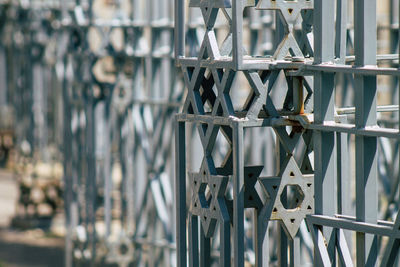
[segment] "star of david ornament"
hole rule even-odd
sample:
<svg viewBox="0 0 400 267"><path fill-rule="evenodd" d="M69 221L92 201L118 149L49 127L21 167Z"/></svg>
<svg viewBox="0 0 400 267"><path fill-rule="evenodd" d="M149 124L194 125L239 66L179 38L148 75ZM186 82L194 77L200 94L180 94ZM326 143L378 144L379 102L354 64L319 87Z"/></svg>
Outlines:
<svg viewBox="0 0 400 267"><path fill-rule="evenodd" d="M209 238L214 235L217 222L222 221L229 221L229 215L225 199L225 194L229 178L228 176L212 175L208 172L204 161L199 173L189 173L189 178L192 188L192 198L190 208L190 212L194 215L199 216L204 232L205 237Z"/></svg>
<svg viewBox="0 0 400 267"><path fill-rule="evenodd" d="M281 181L275 201L271 217L271 220L281 220L288 235L293 239L296 235L301 223L308 214L312 214L314 210L314 175L306 175L302 174L296 162L292 156L290 156L283 165L281 173L278 175L281 177ZM294 199L296 207L290 207L290 208L282 202L280 197L288 186L296 187L297 191L297 194Z"/></svg>

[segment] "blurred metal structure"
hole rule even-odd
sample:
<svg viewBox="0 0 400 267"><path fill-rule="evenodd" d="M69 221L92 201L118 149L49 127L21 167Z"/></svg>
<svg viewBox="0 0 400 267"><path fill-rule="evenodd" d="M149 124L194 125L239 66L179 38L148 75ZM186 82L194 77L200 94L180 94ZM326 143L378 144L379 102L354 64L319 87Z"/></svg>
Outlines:
<svg viewBox="0 0 400 267"><path fill-rule="evenodd" d="M136 265L173 265L173 198L172 181L173 173L170 138L173 134L172 120L182 98L183 88L175 72L172 53L172 5L167 5L166 1L121 1L110 3L99 1L92 3L79 3L70 10L66 7L71 25L66 25L66 39L71 41L64 58L65 100L69 99L70 103L64 107L65 121L73 122L64 131L65 152L69 153L65 160L67 213L67 265L117 264L121 266ZM102 18L102 9L95 4L110 8Z"/></svg>
<svg viewBox="0 0 400 267"><path fill-rule="evenodd" d="M62 126L58 105L62 100L58 90L51 90L56 88L56 81L54 73L54 56L56 31L51 25L52 19L48 10L21 4L15 1L2 1L1 6L1 60L1 124L0 128L1 142L2 165L13 166L20 186L19 210L16 219L39 219L47 220L62 211L62 194L61 190L62 178L62 170L57 162L61 160L61 153L57 146L61 140Z"/></svg>
<svg viewBox="0 0 400 267"><path fill-rule="evenodd" d="M48 143L45 136L49 133L43 113L48 111L46 104L47 99L56 107L55 123L48 127L62 134L56 143L64 158L64 200L66 215L66 266L105 264L115 264L126 266L130 264L173 265L174 261L173 195L172 184L173 174L172 155L173 115L179 107L183 92L183 85L174 65L172 49L173 22L172 18L173 4L164 1L3 1L1 9L8 34L1 44L14 49L4 70L9 76L7 90L2 87L1 92L16 97L16 101L7 95L10 104L14 105L22 130L16 136L18 145L29 144L29 152L43 151L42 156L49 155L48 151L35 148ZM45 98L57 93L58 100ZM32 138L28 129L36 129ZM48 84L47 77L55 83ZM18 88L25 92L19 95ZM7 113L1 112L2 119Z"/></svg>

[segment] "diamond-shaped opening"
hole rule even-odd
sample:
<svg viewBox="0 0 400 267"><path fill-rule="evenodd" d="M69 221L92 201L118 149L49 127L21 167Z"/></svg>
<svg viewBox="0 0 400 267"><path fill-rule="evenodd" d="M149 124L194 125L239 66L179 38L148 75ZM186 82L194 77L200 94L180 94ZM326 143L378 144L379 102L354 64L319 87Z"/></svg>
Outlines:
<svg viewBox="0 0 400 267"><path fill-rule="evenodd" d="M252 96L254 92L249 83L243 72L238 72L235 77L232 87L229 93L232 103L234 110L237 111L244 112L246 109L247 104L248 102L250 106L254 99Z"/></svg>
<svg viewBox="0 0 400 267"><path fill-rule="evenodd" d="M200 88L200 94L202 99L204 111L206 113L211 113L214 105L217 93L217 90L215 86L214 78L211 72L210 72L208 68L204 74L203 83L201 87Z"/></svg>
<svg viewBox="0 0 400 267"><path fill-rule="evenodd" d="M190 140L191 148L188 154L188 162L190 162L187 167L189 172L196 172L200 169L202 160L204 156L204 152L200 138L199 133L195 124L189 124L187 127L187 135L190 136Z"/></svg>
<svg viewBox="0 0 400 267"><path fill-rule="evenodd" d="M220 52L222 56L230 56L231 54L232 53L227 54L225 53L224 55L224 52L229 52L225 50L227 46L230 47L230 43L232 39L229 38L230 34L229 27L229 22L226 16L227 13L224 13L221 9L220 11L217 18L216 25L216 29L215 29L218 46L220 48Z"/></svg>
<svg viewBox="0 0 400 267"><path fill-rule="evenodd" d="M281 113L286 114L291 114L289 113L299 114L304 113L304 87L302 81L303 80L296 77L294 77L286 76L287 87L287 91L284 100ZM293 50L289 49L291 56L294 56Z"/></svg>
<svg viewBox="0 0 400 267"><path fill-rule="evenodd" d="M312 91L310 86L305 79L295 79L291 77L285 75L284 71L280 71L276 78L272 74L269 82L272 82L274 78L275 80L269 95L274 106L279 113L283 115L296 114L307 112L310 112L310 106L312 103Z"/></svg>
<svg viewBox="0 0 400 267"><path fill-rule="evenodd" d="M293 209L300 208L301 205L304 199L304 194L299 185L286 185L282 192L282 193L280 197L281 202L284 208L288 210ZM294 176L294 172L293 174L289 174Z"/></svg>
<svg viewBox="0 0 400 267"><path fill-rule="evenodd" d="M280 71L276 78L269 95L271 98L271 100L277 110L282 110L283 108L284 101L288 90L288 86L285 75L283 71ZM270 80L275 78L276 77L271 76Z"/></svg>
<svg viewBox="0 0 400 267"><path fill-rule="evenodd" d="M215 167L218 168L223 167L225 162L229 159L231 152L231 147L230 140L228 134L230 133L226 132L223 128L220 128L217 135L215 144L214 145L212 151L212 156ZM227 131L231 128L227 128L226 131Z"/></svg>

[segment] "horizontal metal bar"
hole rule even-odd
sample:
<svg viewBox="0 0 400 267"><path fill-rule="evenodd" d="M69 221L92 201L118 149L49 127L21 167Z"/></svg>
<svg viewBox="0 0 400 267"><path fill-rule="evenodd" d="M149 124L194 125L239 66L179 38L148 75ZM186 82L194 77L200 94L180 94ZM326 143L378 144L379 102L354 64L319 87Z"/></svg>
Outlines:
<svg viewBox="0 0 400 267"><path fill-rule="evenodd" d="M287 118L268 118L262 119L250 120L246 118L239 118L231 116L232 117L215 117L208 115L181 114L177 114L175 118L179 121L182 121L194 123L210 123L220 125L231 126L238 123L242 125L242 127L248 128L257 127L270 127L291 126L302 126L297 122L291 120Z"/></svg>
<svg viewBox="0 0 400 267"><path fill-rule="evenodd" d="M316 130L328 132L338 132L352 134L359 136L379 137L383 137L400 140L400 131L395 129L382 128L378 126L372 127L366 127L362 129L358 129L352 124L345 124L325 122L326 123L318 125L316 124L310 124L304 127L304 128L312 130Z"/></svg>
<svg viewBox="0 0 400 267"><path fill-rule="evenodd" d="M302 116L296 115L298 116L289 116L289 118L293 120L297 120L301 125L305 129L322 131L329 132L338 132L352 134L360 136L380 137L384 137L394 139L400 139L400 131L397 129L382 128L378 126L369 126L362 128L358 128L353 124L338 123L333 121L326 121L322 124L316 124L312 123L312 116L306 117L307 116Z"/></svg>
<svg viewBox="0 0 400 267"><path fill-rule="evenodd" d="M377 224L380 225L386 226L388 227L392 227L394 226L394 222L379 220L378 219ZM339 214L334 215L338 218L346 219L347 220L356 221L356 217L352 216L345 215Z"/></svg>
<svg viewBox="0 0 400 267"><path fill-rule="evenodd" d="M358 67L346 65L335 65L322 64L318 65L303 65L299 70L298 75L307 75L311 74L307 71L315 72L319 71L320 72L343 73L359 75L368 76L386 75L391 76L400 76L400 70L395 68L383 68L374 66L370 66Z"/></svg>
<svg viewBox="0 0 400 267"><path fill-rule="evenodd" d="M230 118L222 117L213 117L209 115L179 114L178 113L177 119L179 121L206 123L212 123L220 125L225 125L229 126L233 123L239 122L245 127L268 127L291 126L300 126L305 129L329 132L340 132L362 136L379 137L384 137L394 139L400 139L400 131L396 129L383 128L378 126L371 126L363 128L356 128L354 124L349 124L333 122L326 122L323 124L316 124L312 123L312 114L311 116L311 120L309 120L310 115L292 115L292 116L277 118L262 118L255 120L250 120L246 118L228 117Z"/></svg>
<svg viewBox="0 0 400 267"><path fill-rule="evenodd" d="M306 218L309 222L315 225L324 226L330 227L338 229L342 229L365 233L382 236L389 236L395 238L400 238L400 231L393 231L392 227L381 225L362 222L355 221L342 218L333 217L320 215L308 215Z"/></svg>
<svg viewBox="0 0 400 267"><path fill-rule="evenodd" d="M378 106L377 108L377 112L398 112L399 110L399 105L385 105L383 106ZM355 107L348 107L344 108L340 108L336 109L337 114L341 115L354 114L355 114Z"/></svg>
<svg viewBox="0 0 400 267"><path fill-rule="evenodd" d="M312 65L312 58L306 58L302 59L296 58L287 58L287 60L275 60L270 56L253 57L247 56L243 56L243 65L241 70L276 70L281 69L294 71L289 74L292 76L313 76L315 71L328 72L332 72L354 74L369 76L381 75L400 76L400 70L393 68L385 68L374 66L355 67L351 65L332 65L326 64ZM199 63L201 67L206 68L216 66L225 67L229 67L232 61L232 57L225 56L215 60L211 60L207 59L198 61L198 58L192 57L181 57L178 59L183 65L196 67ZM377 55L377 61L388 60L395 60L399 58L398 55L387 54L389 55ZM350 62L354 61L355 57L350 55L346 61Z"/></svg>
<svg viewBox="0 0 400 267"><path fill-rule="evenodd" d="M382 55L377 55L376 60L379 61L393 60L397 60L399 59L399 55L397 54L380 54ZM351 62L355 62L355 56L346 56L346 62L350 63Z"/></svg>
<svg viewBox="0 0 400 267"><path fill-rule="evenodd" d="M274 60L270 57L249 57L243 56L243 67L239 70L281 70L279 69L288 70L297 70L304 65L304 62L299 62L288 60ZM207 59L203 60L198 60L198 58L192 57L179 57L180 64L191 67L195 67L199 65L204 68L213 67L227 68L231 67L232 57L223 56L216 60L211 60ZM313 62L309 59L306 59L308 63ZM301 76L300 74L296 76Z"/></svg>

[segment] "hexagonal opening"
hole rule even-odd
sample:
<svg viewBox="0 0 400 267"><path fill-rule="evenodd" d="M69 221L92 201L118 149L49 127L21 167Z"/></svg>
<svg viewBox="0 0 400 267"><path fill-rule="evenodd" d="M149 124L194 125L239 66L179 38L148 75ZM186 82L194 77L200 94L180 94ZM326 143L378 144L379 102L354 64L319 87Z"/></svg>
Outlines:
<svg viewBox="0 0 400 267"><path fill-rule="evenodd" d="M238 72L235 76L234 81L231 88L229 92L234 110L237 111L243 111L247 103L249 100L252 104L253 100L253 99L250 101L252 94L253 96L253 90L250 85L249 82L243 72Z"/></svg>
<svg viewBox="0 0 400 267"><path fill-rule="evenodd" d="M200 93L202 97L203 103L204 112L207 113L211 113L213 110L213 97L217 96L217 90L215 84L214 80L213 82L214 76L213 78L212 74L209 69L207 69L204 74L204 87L203 84L200 88ZM205 86L211 84L213 86Z"/></svg>
<svg viewBox="0 0 400 267"><path fill-rule="evenodd" d="M295 209L300 207L304 199L304 194L300 186L296 185L286 185L281 194L280 199L282 204L285 209Z"/></svg>

